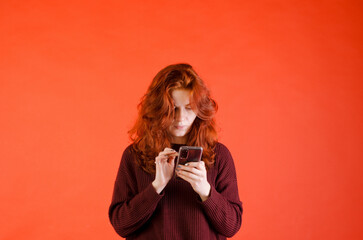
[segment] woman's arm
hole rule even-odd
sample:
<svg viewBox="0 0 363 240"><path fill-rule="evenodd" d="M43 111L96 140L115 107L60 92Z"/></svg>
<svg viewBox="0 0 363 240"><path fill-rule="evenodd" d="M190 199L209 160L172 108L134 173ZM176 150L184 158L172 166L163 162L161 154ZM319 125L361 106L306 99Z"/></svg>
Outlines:
<svg viewBox="0 0 363 240"><path fill-rule="evenodd" d="M218 144L217 149L216 167L218 168L218 172L214 188L212 185L209 198L201 203L205 212L216 231L227 237L232 237L240 229L242 222L242 213L243 211L242 204L239 198L236 174L234 163L231 155L228 149L223 144Z"/></svg>
<svg viewBox="0 0 363 240"><path fill-rule="evenodd" d="M112 202L109 208L109 218L111 223L115 230L120 236L125 237L135 232L150 218L162 196L157 193L151 183L151 182L143 189L138 189L137 180L140 176L136 168L130 147L128 147L123 154L121 162L115 183Z"/></svg>
<svg viewBox="0 0 363 240"><path fill-rule="evenodd" d="M220 192L213 187L211 187L211 192L209 198L205 201L201 203L205 212L214 228L218 232L223 235L227 237L231 237L238 232L241 226L242 220L242 207L240 202L229 199L229 195L224 191ZM235 187L226 187L232 189ZM234 185L231 182L230 185ZM230 191L227 188L226 191Z"/></svg>
<svg viewBox="0 0 363 240"><path fill-rule="evenodd" d="M227 237L233 236L239 229L241 225L242 206L238 194L236 174L233 160L227 148L223 144L218 144L216 151L216 163L214 171L217 171L217 175L215 183L215 187L207 181L207 173L205 167L204 162L192 162L187 165L179 165L177 168L177 175L190 183L195 192L198 193L202 201L201 204L206 215L216 231Z"/></svg>

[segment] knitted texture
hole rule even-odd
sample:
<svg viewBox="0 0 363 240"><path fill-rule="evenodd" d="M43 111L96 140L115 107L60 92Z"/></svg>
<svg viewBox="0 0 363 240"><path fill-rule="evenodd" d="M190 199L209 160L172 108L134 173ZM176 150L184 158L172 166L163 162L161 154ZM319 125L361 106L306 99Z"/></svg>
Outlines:
<svg viewBox="0 0 363 240"><path fill-rule="evenodd" d="M119 235L128 239L171 239L175 240L196 239L225 239L234 235L240 228L242 221L242 204L239 199L234 162L228 149L222 143L217 143L215 165L207 171L207 179L211 186L211 192L209 197L204 203L194 191L189 183L179 178L172 178L159 196L151 184L154 179L154 175L146 173L137 164L131 146L127 147L123 154L115 183L112 200L109 210L109 217L112 225ZM179 146L172 146L177 151Z"/></svg>

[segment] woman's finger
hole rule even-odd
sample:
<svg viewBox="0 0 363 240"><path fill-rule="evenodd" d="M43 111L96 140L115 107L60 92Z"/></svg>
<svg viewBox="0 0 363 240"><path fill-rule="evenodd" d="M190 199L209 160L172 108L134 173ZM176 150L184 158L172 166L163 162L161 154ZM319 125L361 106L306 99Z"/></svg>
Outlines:
<svg viewBox="0 0 363 240"><path fill-rule="evenodd" d="M164 147L164 151L170 150L173 151L175 151L171 148L166 147L165 149Z"/></svg>
<svg viewBox="0 0 363 240"><path fill-rule="evenodd" d="M177 170L177 171L186 172L190 173L199 177L205 176L204 175L203 171L200 170L194 167L185 166L181 165L178 165Z"/></svg>
<svg viewBox="0 0 363 240"><path fill-rule="evenodd" d="M191 181L194 181L200 179L200 176L197 175L193 173L181 170L179 170L178 172L177 170L177 175L187 181L191 183Z"/></svg>
<svg viewBox="0 0 363 240"><path fill-rule="evenodd" d="M205 165L204 161L201 161L197 162L189 162L185 164L185 166L189 166L194 167L200 169L205 169Z"/></svg>
<svg viewBox="0 0 363 240"><path fill-rule="evenodd" d="M206 170L204 164L197 162L190 162L184 165L179 164L181 165L177 165L181 167L180 168L188 170L194 169L198 169L196 170L204 172Z"/></svg>

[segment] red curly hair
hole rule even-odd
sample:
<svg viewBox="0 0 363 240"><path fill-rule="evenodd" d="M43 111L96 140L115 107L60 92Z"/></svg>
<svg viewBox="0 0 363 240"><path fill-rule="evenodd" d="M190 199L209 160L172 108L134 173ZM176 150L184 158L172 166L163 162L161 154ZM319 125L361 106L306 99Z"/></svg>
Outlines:
<svg viewBox="0 0 363 240"><path fill-rule="evenodd" d="M166 147L171 147L171 137L168 130L174 118L174 107L171 95L172 91L176 89L183 89L190 90L190 103L193 110L197 115L188 134L186 145L191 146L200 146L204 148L202 159L205 163L208 170L214 163L215 154L214 151L217 140L217 134L215 120L214 116L217 110L217 104L210 96L209 90L205 85L203 81L189 64L174 64L166 67L157 73L147 91L138 106L139 113L135 124L129 132L130 139L133 141L133 151L138 155L137 162L146 172L155 173L155 157Z"/></svg>

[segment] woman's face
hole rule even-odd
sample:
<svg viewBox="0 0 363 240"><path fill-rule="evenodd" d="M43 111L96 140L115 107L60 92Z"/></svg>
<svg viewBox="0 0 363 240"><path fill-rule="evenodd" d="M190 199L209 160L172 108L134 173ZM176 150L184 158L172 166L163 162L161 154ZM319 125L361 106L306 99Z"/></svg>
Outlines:
<svg viewBox="0 0 363 240"><path fill-rule="evenodd" d="M172 143L181 144L185 144L187 139L187 135L196 117L196 113L193 110L190 104L190 91L185 89L177 89L172 91L171 95L174 102L175 117L169 129L169 133L172 137Z"/></svg>

